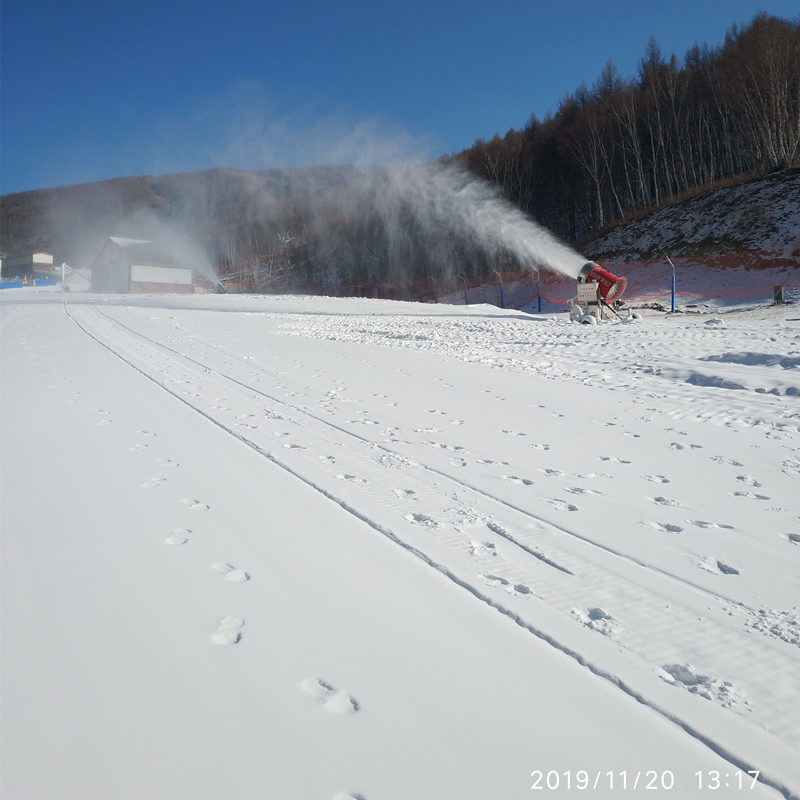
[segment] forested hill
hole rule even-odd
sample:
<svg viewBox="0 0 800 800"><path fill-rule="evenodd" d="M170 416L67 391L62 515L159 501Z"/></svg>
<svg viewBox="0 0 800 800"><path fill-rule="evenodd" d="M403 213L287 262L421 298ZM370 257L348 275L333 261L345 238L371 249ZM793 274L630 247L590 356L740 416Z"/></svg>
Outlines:
<svg viewBox="0 0 800 800"><path fill-rule="evenodd" d="M739 176L762 175L800 163L800 15L794 22L759 13L747 27L733 27L719 48L696 44L680 62L674 55L666 58L652 37L646 48L636 78L623 78L610 60L590 89L583 85L563 100L557 112L541 121L533 116L525 127L478 143L454 157L475 173L496 184L509 199L567 241L579 241L633 215Z"/></svg>

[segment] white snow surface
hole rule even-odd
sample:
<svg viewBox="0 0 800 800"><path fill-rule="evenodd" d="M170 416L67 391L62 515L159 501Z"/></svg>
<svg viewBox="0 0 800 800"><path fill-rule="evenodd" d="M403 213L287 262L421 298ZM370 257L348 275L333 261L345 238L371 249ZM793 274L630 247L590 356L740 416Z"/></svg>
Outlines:
<svg viewBox="0 0 800 800"><path fill-rule="evenodd" d="M703 797L800 798L800 403L800 313L793 305L714 315L649 315L635 322L591 326L487 306L437 306L374 300L247 296L110 296L11 291L2 293L2 789L3 800L190 798L351 798Z"/></svg>

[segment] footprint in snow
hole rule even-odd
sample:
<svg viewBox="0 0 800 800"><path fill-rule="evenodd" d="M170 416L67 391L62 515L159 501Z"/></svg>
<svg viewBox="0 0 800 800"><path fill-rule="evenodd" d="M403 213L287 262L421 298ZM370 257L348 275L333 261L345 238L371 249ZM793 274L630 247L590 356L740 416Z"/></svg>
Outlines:
<svg viewBox="0 0 800 800"><path fill-rule="evenodd" d="M743 702L746 707L751 704L739 694L732 683L728 681L722 681L710 675L702 674L688 662L683 664L663 664L658 676L665 682L716 703L725 708L730 708Z"/></svg>
<svg viewBox="0 0 800 800"><path fill-rule="evenodd" d="M770 497L765 495L760 494L749 491L737 491L729 493L737 497L742 497L764 501L770 499Z"/></svg>
<svg viewBox="0 0 800 800"><path fill-rule="evenodd" d="M155 488L161 485L166 482L166 479L162 477L153 477L141 483L141 487L146 489Z"/></svg>
<svg viewBox="0 0 800 800"><path fill-rule="evenodd" d="M728 458L723 456L714 456L710 459L718 463L732 466L737 467L743 467L744 464L735 459Z"/></svg>
<svg viewBox="0 0 800 800"><path fill-rule="evenodd" d="M693 525L702 529L717 528L729 530L733 530L734 526L727 524L718 523L702 520L686 520L687 524Z"/></svg>
<svg viewBox="0 0 800 800"><path fill-rule="evenodd" d="M345 480L354 483L361 484L365 484L368 482L366 479L350 474L337 474L335 477L340 480Z"/></svg>
<svg viewBox="0 0 800 800"><path fill-rule="evenodd" d="M519 595L524 595L531 594L532 591L530 587L522 583L514 584L499 576L488 574L482 574L478 577L488 585L502 588L510 594Z"/></svg>
<svg viewBox="0 0 800 800"><path fill-rule="evenodd" d="M666 476L658 474L651 474L649 475L644 475L645 479L651 482L665 484L670 483L670 480Z"/></svg>
<svg viewBox="0 0 800 800"><path fill-rule="evenodd" d="M670 523L663 523L655 521L645 521L641 523L652 527L660 532L669 533L680 533L684 530L681 526Z"/></svg>
<svg viewBox="0 0 800 800"><path fill-rule="evenodd" d="M537 450L546 451L550 450L551 448L552 447L548 444L540 443L534 443L530 446Z"/></svg>
<svg viewBox="0 0 800 800"><path fill-rule="evenodd" d="M539 471L543 474L548 477L562 477L565 473L557 469L549 468L541 468Z"/></svg>
<svg viewBox="0 0 800 800"><path fill-rule="evenodd" d="M209 505L198 500L190 498L184 498L180 501L192 510L197 511L206 511L210 509Z"/></svg>
<svg viewBox="0 0 800 800"><path fill-rule="evenodd" d="M212 642L219 646L227 646L239 643L242 637L241 629L244 625L244 619L232 616L226 616L220 620L215 631L210 636Z"/></svg>
<svg viewBox="0 0 800 800"><path fill-rule="evenodd" d="M619 631L619 624L610 614L603 609L598 607L593 607L585 611L578 609L573 609L572 613L574 617L586 627L590 629L598 632L608 637L613 638Z"/></svg>
<svg viewBox="0 0 800 800"><path fill-rule="evenodd" d="M227 562L216 562L212 565L212 569L225 577L225 579L233 583L243 583L250 580L250 575L246 571L242 570Z"/></svg>
<svg viewBox="0 0 800 800"><path fill-rule="evenodd" d="M713 557L700 558L695 562L697 566L704 570L713 574L732 575L738 575L740 574L739 570Z"/></svg>
<svg viewBox="0 0 800 800"><path fill-rule="evenodd" d="M563 511L569 511L574 512L579 510L578 506L557 498L553 498L548 501L556 510Z"/></svg>
<svg viewBox="0 0 800 800"><path fill-rule="evenodd" d="M762 485L758 480L751 476L747 475L738 475L737 478L738 481L750 486L754 488L760 488Z"/></svg>
<svg viewBox="0 0 800 800"><path fill-rule="evenodd" d="M426 514L418 513L412 513L404 515L404 519L412 523L418 524L430 528L438 528L438 524L436 520Z"/></svg>
<svg viewBox="0 0 800 800"><path fill-rule="evenodd" d="M308 678L301 683L301 687L304 691L317 699L325 711L340 716L344 716L356 713L360 710L360 705L356 699L325 681L317 678Z"/></svg>
<svg viewBox="0 0 800 800"><path fill-rule="evenodd" d="M477 557L486 556L493 557L497 556L496 548L494 544L489 542L470 541L470 554Z"/></svg>
<svg viewBox="0 0 800 800"><path fill-rule="evenodd" d="M167 468L177 468L179 465L179 463L167 457L160 457L156 459L159 464Z"/></svg>
<svg viewBox="0 0 800 800"><path fill-rule="evenodd" d="M176 546L184 544L188 541L192 532L190 529L175 529L164 540L165 544Z"/></svg>
<svg viewBox="0 0 800 800"><path fill-rule="evenodd" d="M661 496L657 496L655 497L648 497L647 499L656 504L664 506L677 507L681 505L679 501Z"/></svg>
<svg viewBox="0 0 800 800"><path fill-rule="evenodd" d="M530 479L524 478L519 477L515 475L509 476L503 476L504 479L516 484L521 485L530 486L535 483Z"/></svg>
<svg viewBox="0 0 800 800"><path fill-rule="evenodd" d="M800 461L792 459L786 459L782 462L781 469L782 472L789 477L800 477Z"/></svg>

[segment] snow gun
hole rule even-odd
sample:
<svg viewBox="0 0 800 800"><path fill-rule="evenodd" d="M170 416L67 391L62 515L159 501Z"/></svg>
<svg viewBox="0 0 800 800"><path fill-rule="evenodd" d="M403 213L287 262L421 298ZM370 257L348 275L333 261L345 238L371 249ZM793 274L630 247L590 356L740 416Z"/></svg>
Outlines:
<svg viewBox="0 0 800 800"><path fill-rule="evenodd" d="M595 282L599 284L599 293L605 303L609 304L618 300L624 292L627 286L627 279L624 277L619 277L594 262L589 261L582 266L577 279L578 283L586 283Z"/></svg>

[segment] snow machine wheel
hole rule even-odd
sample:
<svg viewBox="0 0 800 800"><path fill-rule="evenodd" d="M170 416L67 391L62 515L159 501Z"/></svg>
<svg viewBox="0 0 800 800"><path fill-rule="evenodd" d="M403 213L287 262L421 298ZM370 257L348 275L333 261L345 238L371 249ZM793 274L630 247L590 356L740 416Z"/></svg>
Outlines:
<svg viewBox="0 0 800 800"><path fill-rule="evenodd" d="M570 310L570 320L573 322L580 322L584 318L584 314L581 308L575 307Z"/></svg>

